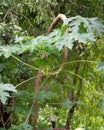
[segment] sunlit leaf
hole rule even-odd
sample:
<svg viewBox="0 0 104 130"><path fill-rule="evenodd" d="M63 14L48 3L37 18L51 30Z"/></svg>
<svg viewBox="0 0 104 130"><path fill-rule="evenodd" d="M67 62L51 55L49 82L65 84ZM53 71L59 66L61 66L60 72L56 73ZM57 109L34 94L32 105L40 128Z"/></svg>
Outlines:
<svg viewBox="0 0 104 130"><path fill-rule="evenodd" d="M10 97L9 91L10 92L15 92L16 94L17 91L13 85L8 83L6 84L0 83L0 99L3 104L5 104L8 98L9 97Z"/></svg>

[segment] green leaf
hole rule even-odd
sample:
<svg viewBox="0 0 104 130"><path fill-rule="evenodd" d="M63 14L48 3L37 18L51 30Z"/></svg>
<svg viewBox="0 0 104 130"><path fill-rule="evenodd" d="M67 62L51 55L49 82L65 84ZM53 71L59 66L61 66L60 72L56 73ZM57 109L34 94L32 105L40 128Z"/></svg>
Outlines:
<svg viewBox="0 0 104 130"><path fill-rule="evenodd" d="M101 36L104 32L104 27L101 21L97 18L86 18L79 16L75 16L77 17L73 17L66 20L62 29L57 29L50 33L49 36L38 36L35 38L27 36L25 36L17 37L15 43L19 43L11 46L0 46L0 56L4 55L7 58L11 56L13 54L20 54L25 52L28 51L32 52L35 51L36 56L41 56L39 55L44 54L47 56L53 54L54 50L54 49L58 48L59 51L62 50L64 45L70 49L72 49L74 43L78 42L87 44L89 41L93 42L97 41L96 40L95 36ZM66 28L66 24L69 28L69 33L63 35L63 30L64 32Z"/></svg>
<svg viewBox="0 0 104 130"><path fill-rule="evenodd" d="M69 27L69 32L70 30L69 37L71 36L74 41L77 41L83 43L87 43L89 41L95 42L96 41L95 36L95 32L97 36L101 37L101 36L104 32L104 24L103 26L102 21L97 18L85 18L80 16L76 16L76 17L69 18L65 21L64 25L68 25Z"/></svg>
<svg viewBox="0 0 104 130"><path fill-rule="evenodd" d="M23 130L33 130L33 127L30 125L26 123L24 123L22 124Z"/></svg>
<svg viewBox="0 0 104 130"><path fill-rule="evenodd" d="M18 43L23 41L25 37L23 36L19 36L21 37L17 37L15 40L15 43Z"/></svg>
<svg viewBox="0 0 104 130"><path fill-rule="evenodd" d="M104 62L99 62L97 68L98 71L103 70L104 70Z"/></svg>
<svg viewBox="0 0 104 130"><path fill-rule="evenodd" d="M19 47L17 45L11 46L7 45L9 46L0 46L0 56L3 55L6 57L4 58L9 58L12 54L13 53L17 53L17 50L19 50Z"/></svg>
<svg viewBox="0 0 104 130"><path fill-rule="evenodd" d="M10 92L15 92L16 94L17 91L13 85L8 83L6 84L0 83L0 99L3 104L5 104L8 98L9 97L10 97L9 91Z"/></svg>
<svg viewBox="0 0 104 130"><path fill-rule="evenodd" d="M66 25L65 25L61 27L61 31L64 33L66 31L67 27ZM62 33L61 32L61 34L62 34Z"/></svg>
<svg viewBox="0 0 104 130"><path fill-rule="evenodd" d="M80 33L82 34L78 33L73 36L75 40L76 41L87 44L88 41L92 41L95 42L95 35L94 37L93 33Z"/></svg>
<svg viewBox="0 0 104 130"><path fill-rule="evenodd" d="M81 105L85 105L85 103L83 101L79 100L75 102L76 104Z"/></svg>
<svg viewBox="0 0 104 130"><path fill-rule="evenodd" d="M8 129L11 130L33 130L33 127L27 123L23 122L25 123L23 123L19 125L14 126L16 125L12 125L12 127Z"/></svg>
<svg viewBox="0 0 104 130"><path fill-rule="evenodd" d="M8 58L11 54L10 50L8 49L11 47L7 46L0 46L0 57L3 53L5 57Z"/></svg>
<svg viewBox="0 0 104 130"><path fill-rule="evenodd" d="M60 29L54 29L53 32L52 31L49 35L49 37L53 38L57 36L61 36L63 31L65 31L65 28L67 27L63 26L60 31Z"/></svg>
<svg viewBox="0 0 104 130"><path fill-rule="evenodd" d="M39 93L36 97L41 103L44 103L45 101L50 100L54 97L54 93L50 91L49 92L45 92L44 90L40 92Z"/></svg>
<svg viewBox="0 0 104 130"><path fill-rule="evenodd" d="M104 25L102 23L104 22L102 21L96 17L94 18L90 18L89 20L91 23L91 27L93 31L94 29L97 33L100 38L104 32Z"/></svg>
<svg viewBox="0 0 104 130"><path fill-rule="evenodd" d="M72 103L69 99L67 99L63 102L62 107L67 109L71 109L74 104L73 105L73 101Z"/></svg>
<svg viewBox="0 0 104 130"><path fill-rule="evenodd" d="M70 49L72 49L74 40L72 35L70 34L66 34L64 35L63 35L61 39L55 43L56 47L60 50L62 50L64 45Z"/></svg>

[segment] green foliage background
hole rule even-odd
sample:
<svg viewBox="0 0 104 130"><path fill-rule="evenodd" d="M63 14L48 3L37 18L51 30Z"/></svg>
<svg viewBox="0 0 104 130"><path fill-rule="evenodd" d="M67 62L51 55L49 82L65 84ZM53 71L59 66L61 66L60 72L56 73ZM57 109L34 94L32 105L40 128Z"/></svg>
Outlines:
<svg viewBox="0 0 104 130"><path fill-rule="evenodd" d="M0 60L0 83L10 83L17 87L18 93L11 94L11 97L15 97L15 104L13 107L13 114L11 119L11 123L8 124L5 129L14 130L32 130L33 125L29 119L29 117L33 112L32 105L34 98L38 98L40 106L39 118L37 124L38 129L44 128L51 129L51 124L49 120L49 116L56 116L59 118L57 122L57 127L64 127L69 109L71 108L73 104L77 104L72 118L71 125L72 130L74 130L79 127L83 128L85 130L104 130L104 70L104 50L104 36L101 38L96 37L96 44L86 40L89 38L92 42L93 40L93 35L91 39L91 34L90 34L84 38L78 37L83 42L88 44L75 44L70 52L68 64L66 64L63 71L59 75L53 76L49 76L50 70L55 70L59 67L62 62L63 58L63 51L60 52L63 46L57 49L56 47L50 44L47 48L47 44L55 38L57 46L66 39L66 41L70 40L68 35L66 36L62 36L62 32L65 28L61 28L61 21L57 26L58 30L54 31L49 37L45 36L50 25L52 21L59 13L63 13L68 17L78 16L80 15L84 17L97 17L104 20L104 0L39 0L0 0L0 46L4 47L7 52L5 56L1 55ZM37 69L40 66L44 67L45 73L45 77L42 83L42 90L37 97L34 96L34 84L37 72L38 71L34 69L34 65ZM69 92L74 92L75 96L77 94L80 89L80 95L78 95L78 100L74 102L68 101L68 96ZM35 50L33 50L35 40L41 39ZM40 55L45 53L46 57L40 60ZM14 56L9 57L10 55L15 53L20 55L13 57ZM10 113L11 108L7 106L6 111ZM76 84L73 83L74 78L76 78ZM76 68L78 68L78 74L76 75ZM9 45L6 49L4 45ZM75 25L78 23L76 20ZM12 92L14 88L10 90ZM98 24L94 25L97 27ZM71 49L71 46L68 47ZM72 36L76 36L72 34ZM20 45L20 43L24 45ZM3 91L5 92L5 88ZM10 57L7 59L5 58Z"/></svg>

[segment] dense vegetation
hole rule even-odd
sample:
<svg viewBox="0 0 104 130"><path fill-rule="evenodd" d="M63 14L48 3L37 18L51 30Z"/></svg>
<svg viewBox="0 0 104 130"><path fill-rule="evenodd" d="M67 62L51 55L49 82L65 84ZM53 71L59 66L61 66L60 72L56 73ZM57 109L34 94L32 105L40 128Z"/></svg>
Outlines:
<svg viewBox="0 0 104 130"><path fill-rule="evenodd" d="M69 130L74 130L78 128L81 130L104 130L104 24L103 20L104 18L104 1L102 0L39 0L1 0L0 3L0 130L31 130L35 129L42 130L52 130L52 121L55 128L54 120L56 123L56 128L65 128Z"/></svg>

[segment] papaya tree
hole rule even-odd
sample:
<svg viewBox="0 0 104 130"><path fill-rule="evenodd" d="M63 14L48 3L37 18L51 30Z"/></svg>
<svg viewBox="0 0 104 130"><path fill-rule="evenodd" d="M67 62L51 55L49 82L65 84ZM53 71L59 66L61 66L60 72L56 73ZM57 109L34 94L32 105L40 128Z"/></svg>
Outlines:
<svg viewBox="0 0 104 130"><path fill-rule="evenodd" d="M58 109L64 108L67 114L66 116L66 120L63 127L67 129L75 129L74 124L74 120L78 112L82 109L84 109L85 105L86 104L95 97L100 99L104 95L96 90L96 80L93 80L93 73L96 74L96 64L100 61L93 61L94 56L93 52L94 52L93 48L98 44L97 40L101 38L101 37L104 32L104 27L101 20L97 18L86 18L79 16L72 17L68 18L63 14L59 14L52 23L49 28L47 35L42 35L35 38L30 36L22 35L16 35L15 39L14 44L8 45L4 45L0 46L0 56L4 58L4 60L9 59L12 64L14 60L16 64L18 61L22 67L26 66L33 76L34 77L27 76L30 77L23 81L20 80L15 82L14 86L17 88L21 86L27 82L35 79L33 87L34 89L34 96L31 108L29 113L23 126L18 127L17 129L21 128L28 129L24 126L27 126L29 130L33 128L28 125L29 120L31 117L32 125L36 130L38 120L39 113L42 105L50 104L57 104L52 106ZM1 98L2 107L6 103L2 99L10 96L4 94L4 91ZM54 29L57 24L61 20L64 22L61 28ZM4 128L6 127L6 123L3 117L3 121L1 123ZM8 86L3 90L8 92ZM10 91L17 91L11 87ZM87 96L90 96L88 101L86 99ZM83 126L87 128L86 124ZM2 86L6 85L2 83ZM102 124L102 118L100 122ZM22 81L19 83L17 82ZM98 64L101 65L103 64Z"/></svg>

